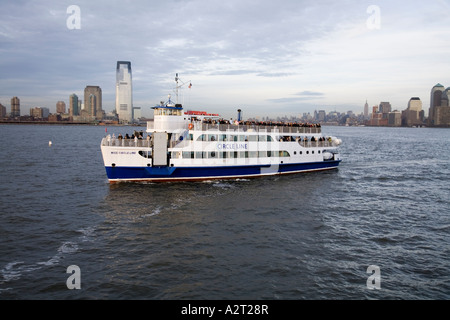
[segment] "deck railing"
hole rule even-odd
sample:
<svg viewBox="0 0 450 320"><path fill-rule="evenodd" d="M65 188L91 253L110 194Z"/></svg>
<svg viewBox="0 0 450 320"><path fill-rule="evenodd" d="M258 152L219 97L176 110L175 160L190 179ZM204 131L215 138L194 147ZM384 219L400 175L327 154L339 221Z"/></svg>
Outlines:
<svg viewBox="0 0 450 320"><path fill-rule="evenodd" d="M106 146L127 147L139 147L150 148L151 146L151 141L147 139L121 139L110 137L109 138L108 136L103 138L101 142L101 146Z"/></svg>
<svg viewBox="0 0 450 320"><path fill-rule="evenodd" d="M194 127L191 129L198 131L221 131L226 132L226 131L249 132L261 132L261 131L270 133L275 131L281 133L304 134L321 134L321 128L313 125L291 124L257 125L259 124L240 124L238 125L234 124L214 123L210 123L198 121L194 121L190 123ZM147 122L147 129L151 132L154 128L154 122ZM186 123L185 129L188 129L188 123Z"/></svg>
<svg viewBox="0 0 450 320"><path fill-rule="evenodd" d="M271 125L269 126L252 124L246 125L224 124L218 124L199 122L193 122L194 130L205 131L222 131L251 132L266 132L270 133L275 131L280 133L307 134L317 134L321 133L321 127L294 125Z"/></svg>

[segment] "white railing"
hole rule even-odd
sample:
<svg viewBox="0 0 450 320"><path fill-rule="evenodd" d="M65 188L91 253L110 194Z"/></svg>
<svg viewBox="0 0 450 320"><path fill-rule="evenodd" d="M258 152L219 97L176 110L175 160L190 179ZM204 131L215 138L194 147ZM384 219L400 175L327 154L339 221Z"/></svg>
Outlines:
<svg viewBox="0 0 450 320"><path fill-rule="evenodd" d="M323 141L307 141L299 140L298 142L300 146L307 148L320 147L328 148L335 147L335 146L332 141L327 140Z"/></svg>
<svg viewBox="0 0 450 320"><path fill-rule="evenodd" d="M151 141L147 139L122 139L110 137L104 137L101 142L101 146L105 146L126 147L139 147L150 148L151 146Z"/></svg>
<svg viewBox="0 0 450 320"><path fill-rule="evenodd" d="M186 124L186 129L188 129L188 125L193 125L192 130L203 131L228 131L251 132L259 132L261 131L270 133L275 131L281 133L306 134L321 134L321 128L313 125L294 124L275 124L271 125L253 124L242 124L220 123L213 123L198 121L194 121ZM150 132L155 130L155 125L153 121L147 121L147 131Z"/></svg>
<svg viewBox="0 0 450 320"><path fill-rule="evenodd" d="M268 132L266 133L275 132L283 133L302 134L317 134L321 133L321 127L309 126L304 126L300 124L270 125L261 125L255 124L243 125L214 123L196 122L192 122L194 130L201 131L211 131L215 130L222 131L254 132Z"/></svg>

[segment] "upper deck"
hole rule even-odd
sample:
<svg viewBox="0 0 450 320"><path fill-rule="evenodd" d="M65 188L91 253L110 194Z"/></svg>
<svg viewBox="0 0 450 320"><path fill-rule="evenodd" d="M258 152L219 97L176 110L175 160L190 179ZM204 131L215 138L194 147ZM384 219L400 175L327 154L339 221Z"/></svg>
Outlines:
<svg viewBox="0 0 450 320"><path fill-rule="evenodd" d="M201 121L186 121L184 125L180 129L189 129L195 131L215 131L228 132L232 131L239 132L252 132L256 133L260 132L269 133L273 132L291 134L321 134L321 125L297 123L272 122L241 121L232 123L226 120L212 121L205 120ZM154 123L149 121L147 124L147 132L152 132L155 128Z"/></svg>

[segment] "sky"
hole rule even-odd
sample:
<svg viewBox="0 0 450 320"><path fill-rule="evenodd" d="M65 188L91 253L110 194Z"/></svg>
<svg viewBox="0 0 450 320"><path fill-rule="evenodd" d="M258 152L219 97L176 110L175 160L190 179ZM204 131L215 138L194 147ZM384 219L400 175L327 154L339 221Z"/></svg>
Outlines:
<svg viewBox="0 0 450 320"><path fill-rule="evenodd" d="M237 109L242 109L243 117L259 117L296 116L317 110L362 113L366 99L370 107L389 101L393 109L405 110L411 97L419 97L427 114L431 88L438 83L450 88L450 0L406 1L251 0L172 0L156 1L150 0L95 1L73 0L40 1L2 0L0 4L0 101L10 113L10 99L17 95L21 100L21 115L28 113L31 107L46 107L55 113L57 101L62 100L69 106L69 97L73 92L82 99L86 85L101 86L103 95L103 109L110 113L115 107L115 71L117 61L131 61L133 84L133 106L142 108L142 116L151 117L153 113L151 107L167 100L170 93L175 101L175 74L180 77L179 101L186 110L198 110L221 114L224 118L237 117Z"/></svg>

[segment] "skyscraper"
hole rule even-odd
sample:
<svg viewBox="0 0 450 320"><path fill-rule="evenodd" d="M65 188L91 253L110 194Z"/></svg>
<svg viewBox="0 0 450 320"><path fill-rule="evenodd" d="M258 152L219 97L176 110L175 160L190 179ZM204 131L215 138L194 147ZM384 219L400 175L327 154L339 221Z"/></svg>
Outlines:
<svg viewBox="0 0 450 320"><path fill-rule="evenodd" d="M367 119L369 118L369 106L367 100L366 101L364 108L364 118Z"/></svg>
<svg viewBox="0 0 450 320"><path fill-rule="evenodd" d="M70 116L76 116L80 115L80 111L78 107L79 105L78 97L76 94L72 94L69 98L69 112Z"/></svg>
<svg viewBox="0 0 450 320"><path fill-rule="evenodd" d="M102 119L103 115L102 104L102 91L100 87L98 86L86 86L85 90L84 91L84 107L90 117L97 119Z"/></svg>
<svg viewBox="0 0 450 320"><path fill-rule="evenodd" d="M56 113L60 114L64 114L66 111L66 105L64 101L58 101L56 105Z"/></svg>
<svg viewBox="0 0 450 320"><path fill-rule="evenodd" d="M430 126L450 126L450 113L449 96L450 88L444 89L444 86L439 83L433 87L431 91L430 104L428 122Z"/></svg>
<svg viewBox="0 0 450 320"><path fill-rule="evenodd" d="M388 102L381 102L379 106L379 112L383 114L383 118L386 118L388 113L391 112L391 104Z"/></svg>
<svg viewBox="0 0 450 320"><path fill-rule="evenodd" d="M20 99L17 97L13 97L11 100L11 116L12 118L16 117L20 117Z"/></svg>
<svg viewBox="0 0 450 320"><path fill-rule="evenodd" d="M422 103L419 97L412 97L408 103L408 110L413 110L418 112L422 111Z"/></svg>
<svg viewBox="0 0 450 320"><path fill-rule="evenodd" d="M116 112L118 116L120 122L127 122L129 123L133 121L132 91L132 81L131 62L127 61L117 61L116 74Z"/></svg>
<svg viewBox="0 0 450 320"><path fill-rule="evenodd" d="M0 118L2 118L6 117L6 107L4 106L0 103Z"/></svg>
<svg viewBox="0 0 450 320"><path fill-rule="evenodd" d="M402 124L405 126L423 125L423 115L424 113L422 109L422 103L419 97L412 97L408 103L408 105L407 109L402 112Z"/></svg>
<svg viewBox="0 0 450 320"><path fill-rule="evenodd" d="M441 100L442 94L444 91L444 86L439 83L433 87L431 91L431 96L430 107L434 107L442 105L441 104Z"/></svg>

